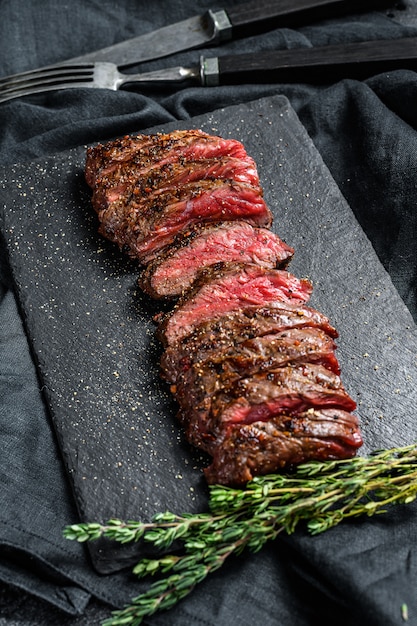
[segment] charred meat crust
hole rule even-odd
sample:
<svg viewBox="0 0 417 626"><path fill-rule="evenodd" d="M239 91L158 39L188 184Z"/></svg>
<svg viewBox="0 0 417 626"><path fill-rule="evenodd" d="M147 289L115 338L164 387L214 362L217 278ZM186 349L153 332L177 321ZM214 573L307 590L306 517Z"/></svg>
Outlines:
<svg viewBox="0 0 417 626"><path fill-rule="evenodd" d="M291 329L274 335L268 335L258 338L247 340L225 350L212 352L208 357L200 359L195 358L189 367L184 367L178 374L176 383L172 390L180 405L188 403L189 389L197 390L191 403L198 406L200 401L204 402L205 396L212 396L220 390L228 388L240 379L288 365L294 366L305 363L320 365L339 376L340 371L339 364L334 354L335 346L334 341L319 329Z"/></svg>
<svg viewBox="0 0 417 626"><path fill-rule="evenodd" d="M283 414L270 420L248 424L235 424L226 428L218 437L217 444L209 448L212 459L211 465L204 470L207 482L229 485L244 485L257 475L277 472L288 466L300 463L310 458L321 461L350 458L355 455L358 447L362 444L357 416L338 409L326 409L322 410L310 409L294 417L290 415Z"/></svg>
<svg viewBox="0 0 417 626"><path fill-rule="evenodd" d="M178 189L165 191L148 202L143 198L113 203L109 208L99 211L100 233L115 243L133 258L137 258L142 264L146 264L157 256L160 252L173 243L178 235L197 223L208 223L223 220L245 220L255 226L269 227L271 223L271 214L258 189L246 184L228 180L218 179L189 183Z"/></svg>
<svg viewBox="0 0 417 626"><path fill-rule="evenodd" d="M192 130L181 130L166 134L162 133L151 135L142 134L123 137L88 149L85 168L85 177L89 186L93 188L105 178L111 179L118 169L122 172L130 165L132 161L137 163L143 168L150 167L155 164L163 164L177 155L181 158L191 160L201 159L204 155L208 158L221 158L225 156L231 156L243 159L247 157L246 151L241 143L232 139L225 139L215 136L211 136L198 129Z"/></svg>
<svg viewBox="0 0 417 626"><path fill-rule="evenodd" d="M319 329L301 328L303 329L291 329L274 334L245 340L233 346L200 354L196 353L188 362L182 362L176 377L175 393L180 396L180 389L187 390L190 386L214 390L222 388L225 384L229 385L239 378L244 378L252 374L289 364L294 365L298 363L314 363L322 365L339 376L340 372L339 365L334 353L335 349L335 342Z"/></svg>
<svg viewBox="0 0 417 626"><path fill-rule="evenodd" d="M93 205L97 212L109 208L113 202L118 202L122 193L127 199L139 202L141 198L148 203L157 201L161 194L175 191L184 185L201 181L222 179L250 185L257 189L262 194L254 162L248 157L244 159L228 156L224 157L220 160L215 157L203 158L199 160L190 161L179 155L175 159L142 167L134 162L117 167L110 176L102 176L94 188L92 199Z"/></svg>
<svg viewBox="0 0 417 626"><path fill-rule="evenodd" d="M226 315L213 319L206 320L196 327L193 332L172 345L166 347L161 359L161 376L170 383L175 383L179 374L185 369L189 368L195 362L209 358L211 354L238 346L241 342L266 335L271 335L295 328L320 329L333 339L339 335L326 316L306 305L281 302L273 302L263 307L253 305Z"/></svg>
<svg viewBox="0 0 417 626"><path fill-rule="evenodd" d="M132 138L126 137L105 146L101 145L88 149L86 165L86 180L93 190L92 204L98 214L101 234L115 243L131 256L146 264L174 241L177 235L197 223L239 219L245 219L256 226L267 227L271 225L272 215L263 198L263 194L255 164L239 142L210 136L200 131L179 131L166 135L141 135Z"/></svg>
<svg viewBox="0 0 417 626"><path fill-rule="evenodd" d="M296 415L312 408L337 408L350 412L356 408L356 404L346 391L339 377L322 366L312 363L286 365L238 379L230 384L225 381L219 385L208 388L203 386L194 387L185 395L178 393L174 395L180 406L179 418L191 442L202 447L208 439L216 438L217 434L225 424L241 423L249 424L256 421L266 421L282 413Z"/></svg>
<svg viewBox="0 0 417 626"><path fill-rule="evenodd" d="M239 141L209 135L197 129L147 135L127 136L87 149L85 177L92 190L92 205L98 216L99 232L143 266L138 285L153 298L178 299L170 312L156 315L157 335L164 347L161 363L161 375L169 384L179 407L178 418L190 443L211 454L212 463L205 471L207 482L241 486L259 474L274 472L302 461L351 458L362 443L358 419L353 413L356 405L343 386L335 353L337 332L325 315L306 305L313 289L310 281L296 277L285 269L295 251L270 230L273 215L265 202L255 163Z"/></svg>

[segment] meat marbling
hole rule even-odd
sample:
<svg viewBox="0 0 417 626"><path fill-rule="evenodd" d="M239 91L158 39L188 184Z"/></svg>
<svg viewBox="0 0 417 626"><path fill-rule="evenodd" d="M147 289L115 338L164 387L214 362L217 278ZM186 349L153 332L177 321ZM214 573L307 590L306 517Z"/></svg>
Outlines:
<svg viewBox="0 0 417 626"><path fill-rule="evenodd" d="M201 269L221 262L228 263L250 263L269 268L282 268L287 265L293 254L294 250L270 230L263 228L255 228L245 221L234 221L211 225L201 224L180 235L167 252L163 253L147 266L140 278L139 283L143 290L155 298L178 297L191 287Z"/></svg>

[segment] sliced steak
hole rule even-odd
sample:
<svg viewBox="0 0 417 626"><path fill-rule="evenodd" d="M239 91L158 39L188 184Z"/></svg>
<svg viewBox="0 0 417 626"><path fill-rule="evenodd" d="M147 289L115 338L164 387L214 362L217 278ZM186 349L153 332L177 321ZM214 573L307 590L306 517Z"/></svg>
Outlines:
<svg viewBox="0 0 417 626"><path fill-rule="evenodd" d="M241 266L223 267L218 270L211 268L203 270L193 289L174 307L173 311L163 318L158 329L158 336L165 345L171 345L193 332L198 325L210 319L213 320L251 305L265 306L277 301L284 302L305 303L309 298L313 288L309 280L297 278L285 270L268 269L255 265L248 264Z"/></svg>
<svg viewBox="0 0 417 626"><path fill-rule="evenodd" d="M356 404L346 391L339 377L320 365L305 363L290 365L254 374L247 378L241 378L231 385L222 389L210 396L200 387L188 388L188 394L176 397L180 404L179 418L185 427L188 439L197 446L206 445L206 441L215 439L225 424L240 423L248 424L258 421L267 421L276 416L283 413L295 415L308 409L338 408L350 412L356 408Z"/></svg>
<svg viewBox="0 0 417 626"><path fill-rule="evenodd" d="M221 416L222 421L243 421L247 423L270 418L275 414L286 410L297 413L310 407L318 408L335 407L348 411L353 411L356 407L356 403L347 393L338 375L331 372L323 366L307 363L301 365L289 366L257 374L247 379L240 379L232 388L216 396L212 409L212 415Z"/></svg>
<svg viewBox="0 0 417 626"><path fill-rule="evenodd" d="M337 338L337 332L330 324L328 318L306 305L295 305L285 302L272 302L273 306L265 307L251 306L215 319L210 319L197 326L193 332L174 344L168 346L161 357L161 374L168 382L175 383L177 379L178 374L190 368L194 362L210 359L211 356L232 348L242 342L269 334L280 333L284 330L298 328L319 328L330 337Z"/></svg>
<svg viewBox="0 0 417 626"><path fill-rule="evenodd" d="M170 383L176 383L178 373L189 368L195 360L203 360L210 357L212 353L234 346L243 341L268 334L278 333L290 328L319 328L332 338L337 338L338 334L336 330L330 323L328 318L314 309L305 305L282 302L273 302L270 306L264 307L253 305L218 318L206 321L197 326L193 332L172 345L168 345L161 358L161 376Z"/></svg>
<svg viewBox="0 0 417 626"><path fill-rule="evenodd" d="M262 197L260 188L227 180L217 179L192 182L162 193L148 203L146 199L122 198L107 209L99 212L100 233L118 245L128 254L144 263L148 263L167 246L172 244L177 235L194 224L227 220L245 220L255 226L269 226L272 218L271 213Z"/></svg>
<svg viewBox="0 0 417 626"><path fill-rule="evenodd" d="M208 135L200 131L178 131L177 133L126 137L87 150L86 180L93 189L92 203L98 214L101 234L115 243L131 256L145 263L156 256L163 248L172 243L176 235L196 223L241 219L245 219L257 226L270 226L272 218L271 213L264 201L255 163L239 142Z"/></svg>
<svg viewBox="0 0 417 626"><path fill-rule="evenodd" d="M285 467L313 460L321 461L352 458L362 443L362 439L357 418L354 414L336 409L310 409L295 416L283 414L266 421L256 422L249 424L235 424L228 426L219 438L216 444L208 449L213 458L211 465L203 471L209 484L220 484L234 486L243 486L255 476L281 471Z"/></svg>
<svg viewBox="0 0 417 626"><path fill-rule="evenodd" d="M198 406L205 401L205 397L210 397L222 390L229 389L239 379L248 377L254 374L284 366L289 364L312 363L318 364L338 375L340 371L339 364L334 354L335 346L333 339L319 329L305 328L301 329L291 329L272 335L268 335L244 341L220 351L213 350L209 355L200 359L196 354L190 367L185 368L178 373L176 384L172 387L172 391L180 405L186 407L191 396L193 405Z"/></svg>
<svg viewBox="0 0 417 626"><path fill-rule="evenodd" d="M122 197L129 198L137 203L142 200L148 204L157 202L161 194L173 191L184 185L204 180L226 180L250 185L261 190L258 175L254 161L248 155L244 159L228 156L188 161L178 154L162 164L158 162L149 167L135 161L131 161L123 167L119 167L109 175L97 179L92 198L93 206L98 213L109 208Z"/></svg>
<svg viewBox="0 0 417 626"><path fill-rule="evenodd" d="M336 331L325 316L306 305L313 289L309 280L297 278L284 269L294 251L269 230L273 217L265 202L255 163L240 142L209 135L199 130L184 130L166 134L127 136L87 150L85 177L92 190L92 202L100 224L99 232L144 266L139 285L154 298L180 298L170 313L156 315L157 335L165 347L160 369L179 405L178 417L190 443L208 452L213 460L206 472L208 482L241 486L256 476L311 459L351 458L362 442L356 416L351 413L357 405L347 393L339 377L339 365L335 355Z"/></svg>
<svg viewBox="0 0 417 626"><path fill-rule="evenodd" d="M121 176L132 161L142 166L143 174L156 163L163 165L173 159L178 158L193 160L198 160L204 158L220 158L226 156L230 156L243 159L247 156L244 146L236 140L223 138L209 135L200 130L181 130L166 134L160 133L152 135L141 134L134 136L125 136L88 149L85 167L85 176L87 182L92 188L115 176Z"/></svg>
<svg viewBox="0 0 417 626"><path fill-rule="evenodd" d="M174 246L170 247L167 253L159 255L153 262L149 264L139 280L139 284L143 290L154 298L173 297L180 296L191 286L201 269L220 262L250 263L270 268L282 268L287 265L293 254L294 250L271 231L264 228L255 228L243 220L210 225L203 224L195 227L181 236Z"/></svg>

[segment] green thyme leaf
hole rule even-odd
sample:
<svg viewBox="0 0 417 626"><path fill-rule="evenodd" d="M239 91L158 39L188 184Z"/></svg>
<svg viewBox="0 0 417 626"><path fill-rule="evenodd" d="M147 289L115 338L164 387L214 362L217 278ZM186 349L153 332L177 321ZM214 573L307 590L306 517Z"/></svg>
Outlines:
<svg viewBox="0 0 417 626"><path fill-rule="evenodd" d="M257 477L242 490L215 485L209 487L209 513L179 515L171 512L156 513L150 523L112 519L103 525L94 522L69 525L63 531L67 539L83 542L105 537L121 543L135 542L141 539L164 551L178 541L181 546L177 554L163 554L153 559L142 559L133 569L134 574L141 578L148 575L160 577L152 583L146 592L133 599L127 607L114 613L102 626L139 626L144 618L158 611L167 610L185 597L212 572L220 568L229 557L245 550L256 552L282 532L291 533L302 523L312 535L322 533L350 518L383 514L394 504L409 504L417 498L417 444L378 451L369 456L330 462L311 462L300 465L292 473ZM404 622L408 617L406 605L402 605L402 615Z"/></svg>

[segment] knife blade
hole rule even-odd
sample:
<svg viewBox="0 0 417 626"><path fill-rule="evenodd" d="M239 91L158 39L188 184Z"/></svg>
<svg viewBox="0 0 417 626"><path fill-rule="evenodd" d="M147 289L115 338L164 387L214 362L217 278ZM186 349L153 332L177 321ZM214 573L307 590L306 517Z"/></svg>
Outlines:
<svg viewBox="0 0 417 626"><path fill-rule="evenodd" d="M277 27L297 27L316 20L332 18L348 13L358 13L371 10L385 8L394 4L394 0L255 0L217 11L209 10L203 15L195 16L96 51L63 61L63 63L74 63L104 61L114 63L120 67L124 68L144 62L161 58L183 51L218 44L228 40L251 35Z"/></svg>

